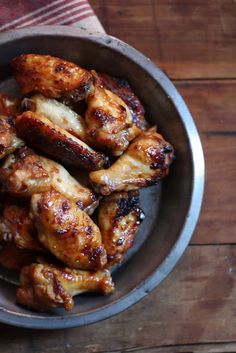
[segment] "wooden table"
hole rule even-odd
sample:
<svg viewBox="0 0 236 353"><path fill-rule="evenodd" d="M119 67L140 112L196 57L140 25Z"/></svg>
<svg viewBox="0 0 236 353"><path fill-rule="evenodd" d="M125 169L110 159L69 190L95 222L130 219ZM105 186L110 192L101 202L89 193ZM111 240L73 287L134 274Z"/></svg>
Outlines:
<svg viewBox="0 0 236 353"><path fill-rule="evenodd" d="M206 161L206 180L205 195L200 220L188 249L175 269L164 282L146 298L131 308L116 316L102 322L81 328L49 332L45 331L33 331L0 325L0 351L5 353L24 352L49 353L126 352L162 352L236 352L236 166L235 162L236 156L236 1L230 0L90 0L107 32L126 41L148 56L172 79L183 96L191 111L201 135Z"/></svg>

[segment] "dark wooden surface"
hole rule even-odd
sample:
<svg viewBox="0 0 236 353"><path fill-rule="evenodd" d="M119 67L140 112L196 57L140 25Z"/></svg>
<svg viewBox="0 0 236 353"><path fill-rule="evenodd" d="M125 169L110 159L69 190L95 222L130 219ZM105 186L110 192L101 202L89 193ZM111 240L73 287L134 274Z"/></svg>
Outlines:
<svg viewBox="0 0 236 353"><path fill-rule="evenodd" d="M205 194L201 216L190 246L173 272L164 283L143 300L123 313L102 322L81 328L49 332L45 331L33 331L0 325L0 351L10 353L32 352L47 353L137 352L141 353L168 352L236 352L236 163L236 2L231 0L90 0L107 32L126 41L151 58L173 80L189 106L200 132L206 160L206 183Z"/></svg>

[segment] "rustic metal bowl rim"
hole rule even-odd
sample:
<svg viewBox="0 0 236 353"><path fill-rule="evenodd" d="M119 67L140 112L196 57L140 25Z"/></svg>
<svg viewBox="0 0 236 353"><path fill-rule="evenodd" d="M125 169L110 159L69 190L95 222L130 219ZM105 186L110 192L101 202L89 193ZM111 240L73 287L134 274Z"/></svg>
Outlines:
<svg viewBox="0 0 236 353"><path fill-rule="evenodd" d="M106 47L121 53L137 64L156 80L171 101L178 113L185 128L187 134L192 155L193 175L191 200L187 215L179 237L168 255L158 268L144 281L139 284L135 289L119 300L108 305L100 309L91 311L87 314L75 314L68 316L44 317L30 314L18 314L0 306L0 322L16 326L39 329L54 329L76 327L96 322L114 315L126 309L144 297L157 286L173 269L185 250L190 240L198 219L201 207L204 188L204 180L205 172L204 159L202 147L198 132L191 115L184 101L175 87L164 73L151 62L151 60L129 45L118 39L109 35L97 32L89 32L80 27L56 26L36 26L5 32L0 35L0 45L23 38L42 36L64 36L78 38L82 38L89 41L94 41Z"/></svg>

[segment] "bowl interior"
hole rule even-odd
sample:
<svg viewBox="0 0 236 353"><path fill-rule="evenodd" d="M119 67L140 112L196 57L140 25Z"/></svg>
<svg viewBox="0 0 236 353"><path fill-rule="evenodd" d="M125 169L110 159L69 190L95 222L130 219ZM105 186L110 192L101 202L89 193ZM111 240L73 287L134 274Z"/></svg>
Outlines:
<svg viewBox="0 0 236 353"><path fill-rule="evenodd" d="M66 33L58 33L29 33L22 36L14 37L7 42L0 42L1 59L0 64L0 90L9 91L15 90L15 85L12 80L9 63L12 58L23 53L37 53L54 55L69 60L87 68L92 68L98 71L126 78L145 107L147 120L152 124L158 126L159 132L163 134L167 141L174 145L176 152L176 159L171 168L169 176L159 185L143 190L141 200L146 216L138 234L134 248L130 251L125 262L114 270L113 276L116 288L115 294L107 297L96 295L83 295L76 298L74 310L68 313L60 310L53 313L37 313L20 307L15 304L15 286L5 281L1 281L0 306L2 313L2 320L15 324L36 327L52 328L79 325L89 322L96 321L120 311L143 296L148 290L148 286L143 286L154 273L162 272L156 283L162 279L170 270L172 266L160 267L163 262L170 254L180 237L182 229L186 221L192 196L194 173L193 157L189 134L177 108L166 91L162 81L157 79L154 68L153 74L138 63L135 59L139 54L123 44L108 36L102 37L97 36L73 35ZM1 270L0 275L5 278L12 275ZM183 239L182 248L186 246L190 237ZM150 288L155 284L151 283Z"/></svg>

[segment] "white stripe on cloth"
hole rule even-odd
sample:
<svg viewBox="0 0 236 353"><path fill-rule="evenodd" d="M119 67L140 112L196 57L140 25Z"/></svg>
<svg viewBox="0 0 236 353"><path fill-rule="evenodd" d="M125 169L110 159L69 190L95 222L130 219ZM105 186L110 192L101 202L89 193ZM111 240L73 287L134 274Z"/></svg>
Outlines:
<svg viewBox="0 0 236 353"><path fill-rule="evenodd" d="M0 32L7 30L29 26L34 25L39 25L56 24L60 25L65 24L80 26L90 31L95 31L105 33L104 29L101 24L97 17L94 13L92 9L87 0L56 0L30 13L20 17L0 27Z"/></svg>
<svg viewBox="0 0 236 353"><path fill-rule="evenodd" d="M86 3L82 5L77 5L77 0L75 0L73 5L71 9L65 9L72 5L71 3L55 9L49 13L46 14L42 16L39 16L35 18L30 21L24 22L18 26L20 27L24 27L33 25L38 24L45 25L50 23L50 21L61 17L66 15L69 17L71 13L78 9L82 11L90 10L91 12L91 7L86 4ZM60 21L59 19L58 24L60 24L59 21Z"/></svg>

